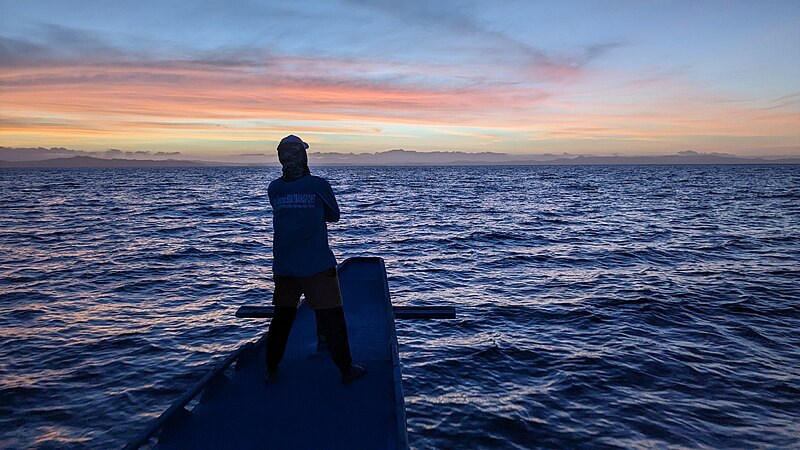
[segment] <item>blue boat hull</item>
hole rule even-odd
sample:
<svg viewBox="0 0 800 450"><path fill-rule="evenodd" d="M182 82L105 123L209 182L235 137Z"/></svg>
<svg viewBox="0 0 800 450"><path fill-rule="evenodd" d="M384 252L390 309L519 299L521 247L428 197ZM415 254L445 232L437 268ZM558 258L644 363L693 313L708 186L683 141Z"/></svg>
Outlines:
<svg viewBox="0 0 800 450"><path fill-rule="evenodd" d="M338 266L353 359L369 368L368 375L350 384L341 385L339 374L328 353L318 350L314 313L301 303L276 384L264 383L264 338L238 354L234 370L220 371L209 378L202 388L199 402L190 411L182 407L174 411L158 432L158 449L359 449L388 449L407 448L405 409L395 327L384 264L382 258L350 258Z"/></svg>

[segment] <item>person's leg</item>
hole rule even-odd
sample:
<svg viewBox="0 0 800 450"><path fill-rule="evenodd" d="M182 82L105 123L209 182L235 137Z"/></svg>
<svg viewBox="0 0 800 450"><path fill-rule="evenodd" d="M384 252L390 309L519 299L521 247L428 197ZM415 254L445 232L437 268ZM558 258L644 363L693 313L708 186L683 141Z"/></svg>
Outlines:
<svg viewBox="0 0 800 450"><path fill-rule="evenodd" d="M279 277L275 276L275 292L273 296L273 303L275 307L275 311L269 327L266 345L266 374L268 381L273 381L279 365L284 355L290 332L296 316L298 302L303 290L294 277Z"/></svg>
<svg viewBox="0 0 800 450"><path fill-rule="evenodd" d="M314 309L319 329L323 335L334 363L341 372L343 382L352 381L365 373L366 369L358 365L353 365L350 349L346 322L342 304L342 300L338 277L335 267L309 277L303 277L299 279L309 305Z"/></svg>
<svg viewBox="0 0 800 450"><path fill-rule="evenodd" d="M347 370L352 364L348 335L343 309L340 305L339 307L323 309L316 309L315 312L317 321L326 341L327 347L336 366L343 372Z"/></svg>
<svg viewBox="0 0 800 450"><path fill-rule="evenodd" d="M286 347L291 329L296 316L296 307L276 306L274 315L269 327L266 345L266 367L269 372L276 372L285 352Z"/></svg>

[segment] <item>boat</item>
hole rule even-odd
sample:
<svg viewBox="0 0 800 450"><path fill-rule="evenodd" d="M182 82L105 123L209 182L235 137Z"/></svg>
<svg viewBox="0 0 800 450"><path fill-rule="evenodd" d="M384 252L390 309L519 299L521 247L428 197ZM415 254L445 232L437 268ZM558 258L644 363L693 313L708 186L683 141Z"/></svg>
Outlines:
<svg viewBox="0 0 800 450"><path fill-rule="evenodd" d="M276 383L267 384L264 379L266 333L254 342L243 345L225 358L127 445L125 449L153 448L163 450L184 449L407 449L408 444L400 359L394 319L455 318L455 309L451 307L392 307L385 265L381 257L352 257L339 264L338 269L351 349L355 361L367 367L369 373L350 384L341 384L338 370L326 350L323 337L317 331L314 313L305 302L301 301ZM271 318L273 307L244 305L237 310L237 318Z"/></svg>

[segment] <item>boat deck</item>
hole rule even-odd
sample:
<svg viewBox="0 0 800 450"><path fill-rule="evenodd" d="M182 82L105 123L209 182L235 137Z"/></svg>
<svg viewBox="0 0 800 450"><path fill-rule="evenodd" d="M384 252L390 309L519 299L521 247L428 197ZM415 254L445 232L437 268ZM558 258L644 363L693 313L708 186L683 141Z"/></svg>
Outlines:
<svg viewBox="0 0 800 450"><path fill-rule="evenodd" d="M160 433L157 449L309 449L384 449L407 448L405 414L394 322L383 260L379 258L351 258L340 264L339 273L353 360L367 367L369 373L351 384L341 385L338 371L327 352L318 352L314 313L305 304L301 305L291 334L276 384L266 384L264 380L264 339L260 340L248 357L239 357L233 377L219 376L210 382L198 404L189 412L184 410L181 417Z"/></svg>

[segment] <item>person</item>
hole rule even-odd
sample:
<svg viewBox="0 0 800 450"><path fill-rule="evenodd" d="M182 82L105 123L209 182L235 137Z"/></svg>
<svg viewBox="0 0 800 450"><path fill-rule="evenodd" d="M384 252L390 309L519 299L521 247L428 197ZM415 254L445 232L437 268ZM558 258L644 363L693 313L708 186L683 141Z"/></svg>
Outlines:
<svg viewBox="0 0 800 450"><path fill-rule="evenodd" d="M273 270L275 289L273 297L274 315L269 327L266 345L266 361L265 378L268 383L276 383L279 365L284 355L289 336L296 314L300 296L304 294L307 302L315 313L318 329L324 338L334 363L341 373L341 383L348 383L366 374L366 368L352 362L335 259L328 242L327 222L337 222L340 217L340 211L330 184L323 178L311 175L308 165L307 149L309 145L294 135L289 135L281 140L277 148L278 157L282 167L282 176L269 184L268 195L273 212L274 237L273 242Z"/></svg>

